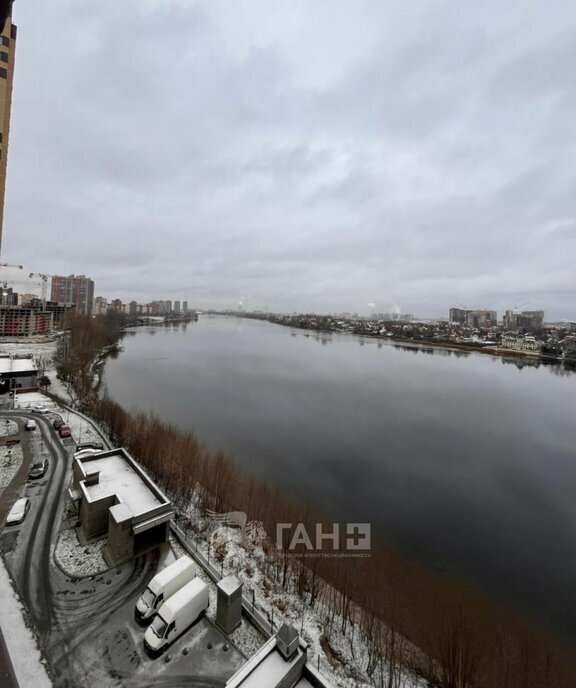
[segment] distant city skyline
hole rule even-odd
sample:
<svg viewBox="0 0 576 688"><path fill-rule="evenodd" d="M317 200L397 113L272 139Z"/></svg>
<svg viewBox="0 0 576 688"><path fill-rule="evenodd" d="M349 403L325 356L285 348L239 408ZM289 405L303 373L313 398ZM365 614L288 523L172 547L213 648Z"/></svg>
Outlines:
<svg viewBox="0 0 576 688"><path fill-rule="evenodd" d="M33 265L53 274L86 273L94 278L99 292L147 303L158 294L175 301L183 293L201 307L263 309L285 312L369 311L367 304L384 313L395 307L418 316L442 317L455 298L471 307L503 311L525 301L552 320L576 317L576 274L573 267L576 238L576 92L571 66L576 58L571 29L576 26L576 7L565 2L456 5L442 0L427 0L407 7L388 4L315 2L305 8L258 2L168 3L106 0L75 7L59 0L47 4L15 3L20 38L14 84L2 260ZM50 35L50 50L38 50Z"/></svg>

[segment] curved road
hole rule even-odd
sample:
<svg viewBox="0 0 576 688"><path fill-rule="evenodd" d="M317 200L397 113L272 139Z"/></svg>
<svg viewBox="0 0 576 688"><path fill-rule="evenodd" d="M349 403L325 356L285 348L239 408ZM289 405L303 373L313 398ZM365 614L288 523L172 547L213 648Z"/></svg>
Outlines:
<svg viewBox="0 0 576 688"><path fill-rule="evenodd" d="M168 665L162 660L151 661L143 652L142 639L144 630L134 621L134 602L158 568L158 550L97 575L80 578L70 577L56 565L53 554L61 526L67 488L71 477L72 456L76 445L72 439L62 441L52 427L53 413L43 415L18 410L0 412L0 418L11 418L21 425L30 417L37 422L37 430L23 434L24 460L17 474L0 502L0 547L19 593L39 634L55 685L64 688L107 686L181 685L182 676L190 686L223 686L226 680L245 660L207 618L202 619L171 648L174 658ZM16 498L25 495L31 499L30 511L22 524L1 529L7 512ZM31 457L49 457L50 465L43 479L26 481ZM188 647L188 654L181 653L184 646Z"/></svg>

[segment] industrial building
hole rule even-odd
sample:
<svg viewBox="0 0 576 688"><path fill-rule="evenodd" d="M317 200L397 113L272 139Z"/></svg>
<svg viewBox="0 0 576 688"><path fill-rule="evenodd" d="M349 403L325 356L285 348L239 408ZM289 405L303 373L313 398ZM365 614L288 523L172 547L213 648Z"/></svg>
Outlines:
<svg viewBox="0 0 576 688"><path fill-rule="evenodd" d="M12 391L18 392L23 391L31 391L38 389L38 372L37 365L31 357L20 358L4 356L0 358L0 395L6 394Z"/></svg>
<svg viewBox="0 0 576 688"><path fill-rule="evenodd" d="M81 535L88 540L107 534L107 543L104 548L104 557L110 565L116 565L148 551L168 541L170 520L174 514L171 503L155 484L142 470L125 449L120 448L81 458L75 458L73 464L73 487L69 493L78 508Z"/></svg>

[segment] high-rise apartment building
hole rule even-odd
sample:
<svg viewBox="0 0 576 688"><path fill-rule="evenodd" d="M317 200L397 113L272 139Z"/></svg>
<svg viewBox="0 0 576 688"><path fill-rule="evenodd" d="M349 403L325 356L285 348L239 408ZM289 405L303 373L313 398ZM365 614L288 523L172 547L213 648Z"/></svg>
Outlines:
<svg viewBox="0 0 576 688"><path fill-rule="evenodd" d="M75 313L81 315L91 315L93 310L94 290L94 284L93 280L83 275L77 276L72 275L68 276L53 276L52 281L51 300L61 303L75 304Z"/></svg>
<svg viewBox="0 0 576 688"><path fill-rule="evenodd" d="M94 301L94 314L98 316L105 315L108 309L108 303L106 297L97 296Z"/></svg>
<svg viewBox="0 0 576 688"><path fill-rule="evenodd" d="M180 311L180 302L181 301L177 300L175 301L174 302L174 307L173 309L175 313L179 313Z"/></svg>
<svg viewBox="0 0 576 688"><path fill-rule="evenodd" d="M470 327L471 328L482 328L495 327L497 324L497 312L484 309L470 310L459 308L451 308L449 311L449 321Z"/></svg>
<svg viewBox="0 0 576 688"><path fill-rule="evenodd" d="M0 249L1 251L7 164L8 146L14 67L17 28L12 22L12 0L5 0L0 5L0 25L1 29L0 38Z"/></svg>
<svg viewBox="0 0 576 688"><path fill-rule="evenodd" d="M182 311L185 313L189 312L188 311L188 301L183 301L182 307Z"/></svg>

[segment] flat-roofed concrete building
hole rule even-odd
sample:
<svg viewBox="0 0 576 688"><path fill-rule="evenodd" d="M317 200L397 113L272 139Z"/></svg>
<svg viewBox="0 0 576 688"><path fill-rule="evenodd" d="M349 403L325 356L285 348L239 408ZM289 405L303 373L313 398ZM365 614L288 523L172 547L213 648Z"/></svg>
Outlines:
<svg viewBox="0 0 576 688"><path fill-rule="evenodd" d="M32 357L21 358L17 358L5 356L0 358L0 396L13 390L17 392L34 390L38 388L37 376L38 374L37 366Z"/></svg>
<svg viewBox="0 0 576 688"><path fill-rule="evenodd" d="M125 449L119 448L82 458L75 458L73 464L73 488L70 495L78 505L81 532L87 540L107 534L108 540L104 550L105 559L112 565L128 560L167 542L169 534L169 523L174 513L171 503L157 486L142 470Z"/></svg>
<svg viewBox="0 0 576 688"><path fill-rule="evenodd" d="M250 657L226 683L226 688L293 688L332 688L332 684L311 666L307 662L307 644L299 636L294 627L283 624L279 631L260 647L256 653Z"/></svg>

